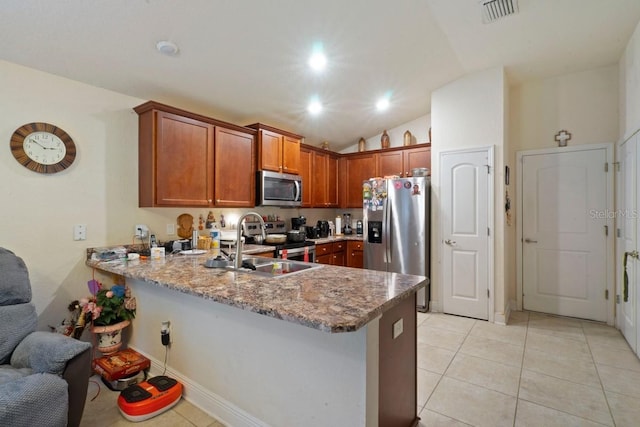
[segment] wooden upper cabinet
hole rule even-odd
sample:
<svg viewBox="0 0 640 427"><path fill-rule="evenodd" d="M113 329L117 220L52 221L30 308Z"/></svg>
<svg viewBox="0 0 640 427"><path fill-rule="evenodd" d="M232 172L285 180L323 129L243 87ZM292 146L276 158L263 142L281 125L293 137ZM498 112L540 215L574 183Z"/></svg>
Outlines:
<svg viewBox="0 0 640 427"><path fill-rule="evenodd" d="M321 208L338 207L338 157L327 152L311 151L312 161L311 192L311 206Z"/></svg>
<svg viewBox="0 0 640 427"><path fill-rule="evenodd" d="M339 160L337 156L332 155L328 155L327 164L326 162L327 172L327 205L330 207L339 207L338 177L338 170Z"/></svg>
<svg viewBox="0 0 640 427"><path fill-rule="evenodd" d="M430 145L416 148L404 148L400 150L379 152L378 155L378 166L377 175L382 177L390 175L396 175L400 177L412 177L412 169L422 167L426 167L430 169Z"/></svg>
<svg viewBox="0 0 640 427"><path fill-rule="evenodd" d="M259 135L260 170L269 170L277 172L281 172L282 146L282 135L265 130L260 130Z"/></svg>
<svg viewBox="0 0 640 427"><path fill-rule="evenodd" d="M312 154L313 174L312 178L313 182L312 189L312 206L317 207L327 207L327 155L314 151Z"/></svg>
<svg viewBox="0 0 640 427"><path fill-rule="evenodd" d="M214 186L215 206L226 207L253 207L255 203L255 152L253 135L245 132L216 127L215 132L215 164L214 168L215 174Z"/></svg>
<svg viewBox="0 0 640 427"><path fill-rule="evenodd" d="M259 123L255 123L246 127L258 130L258 170L268 170L281 173L299 174L300 170L300 149L302 137L294 134Z"/></svg>
<svg viewBox="0 0 640 427"><path fill-rule="evenodd" d="M404 165L403 160L403 151L392 151L390 152L381 152L377 154L378 158L377 162L378 168L376 175L382 177L390 175L394 175L403 176Z"/></svg>
<svg viewBox="0 0 640 427"><path fill-rule="evenodd" d="M295 138L285 135L283 136L282 151L282 170L284 173L299 174L300 168L300 154L301 138Z"/></svg>
<svg viewBox="0 0 640 427"><path fill-rule="evenodd" d="M219 199L219 206L255 206L255 131L229 123L192 113L152 101L133 108L139 116L139 207L211 207L215 205L214 198Z"/></svg>
<svg viewBox="0 0 640 427"><path fill-rule="evenodd" d="M139 203L140 207L163 206L211 206L213 199L214 180L213 172L214 126L204 122L161 111L152 110L145 113L144 121L141 116L139 158Z"/></svg>
<svg viewBox="0 0 640 427"><path fill-rule="evenodd" d="M377 161L375 153L361 154L351 155L346 158L345 171L347 182L345 188L345 199L344 197L345 208L360 208L363 206L362 191L362 182L376 175L377 167Z"/></svg>
<svg viewBox="0 0 640 427"><path fill-rule="evenodd" d="M430 177L431 171L431 147L429 143L429 146L424 146L416 148L410 148L403 150L403 154L405 175L403 176L412 176L412 169L424 167L429 168L429 172L428 174Z"/></svg>
<svg viewBox="0 0 640 427"><path fill-rule="evenodd" d="M301 148L300 153L300 174L302 181L302 202L301 207L312 207L312 201L313 175L312 152L305 148Z"/></svg>

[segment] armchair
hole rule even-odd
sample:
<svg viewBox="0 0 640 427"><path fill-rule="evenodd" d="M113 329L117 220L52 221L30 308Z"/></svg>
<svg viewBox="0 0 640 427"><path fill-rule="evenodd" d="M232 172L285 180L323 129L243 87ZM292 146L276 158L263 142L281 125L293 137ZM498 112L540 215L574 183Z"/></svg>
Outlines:
<svg viewBox="0 0 640 427"><path fill-rule="evenodd" d="M47 332L36 332L37 317L34 306L31 302L31 288L27 268L23 260L7 249L0 248L0 426L79 426L84 408L89 378L91 371L91 344L58 334Z"/></svg>

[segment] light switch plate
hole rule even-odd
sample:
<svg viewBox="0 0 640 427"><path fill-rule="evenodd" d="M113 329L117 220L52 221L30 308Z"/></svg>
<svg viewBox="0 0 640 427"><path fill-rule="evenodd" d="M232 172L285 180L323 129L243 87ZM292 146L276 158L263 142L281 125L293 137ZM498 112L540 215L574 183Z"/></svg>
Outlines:
<svg viewBox="0 0 640 427"><path fill-rule="evenodd" d="M393 324L393 339L395 339L403 333L403 319L401 318Z"/></svg>
<svg viewBox="0 0 640 427"><path fill-rule="evenodd" d="M169 235L174 235L175 233L175 224L166 224L166 234Z"/></svg>

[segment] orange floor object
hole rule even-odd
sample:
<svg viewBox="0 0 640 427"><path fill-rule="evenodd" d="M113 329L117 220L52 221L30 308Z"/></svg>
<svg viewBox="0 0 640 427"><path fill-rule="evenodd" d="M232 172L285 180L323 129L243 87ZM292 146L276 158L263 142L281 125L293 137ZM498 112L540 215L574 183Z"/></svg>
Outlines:
<svg viewBox="0 0 640 427"><path fill-rule="evenodd" d="M136 422L147 420L168 410L180 401L182 394L182 385L174 379L164 376L157 376L127 388L121 392L117 402L121 413L126 418L131 421Z"/></svg>

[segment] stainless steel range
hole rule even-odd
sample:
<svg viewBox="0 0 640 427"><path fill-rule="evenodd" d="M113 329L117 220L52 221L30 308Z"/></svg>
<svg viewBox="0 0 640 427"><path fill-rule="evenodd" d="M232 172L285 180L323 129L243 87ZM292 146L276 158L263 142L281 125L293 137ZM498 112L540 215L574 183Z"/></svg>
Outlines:
<svg viewBox="0 0 640 427"><path fill-rule="evenodd" d="M274 258L295 260L296 261L315 262L316 254L315 242L308 240L300 242L289 242L277 244L271 244L266 242L260 243L263 245L274 246ZM243 233L247 243L255 243L252 237L260 234L260 223L245 221L243 224ZM265 224L267 234L287 234L287 229L285 221L267 221Z"/></svg>

